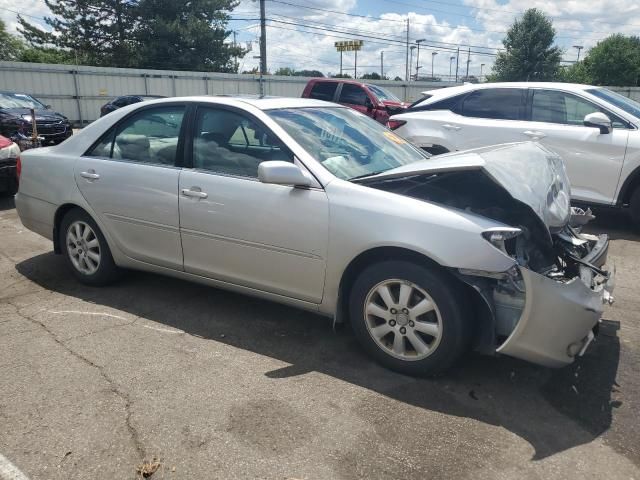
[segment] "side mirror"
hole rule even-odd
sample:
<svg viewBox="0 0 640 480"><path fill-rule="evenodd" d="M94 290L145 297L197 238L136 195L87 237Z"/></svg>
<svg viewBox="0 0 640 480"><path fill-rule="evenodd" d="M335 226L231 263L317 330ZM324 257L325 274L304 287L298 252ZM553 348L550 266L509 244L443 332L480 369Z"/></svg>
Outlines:
<svg viewBox="0 0 640 480"><path fill-rule="evenodd" d="M585 126L590 127L599 128L601 134L607 134L611 133L612 127L612 123L609 117L603 113L599 112L595 112L585 116L583 123Z"/></svg>
<svg viewBox="0 0 640 480"><path fill-rule="evenodd" d="M311 186L311 181L296 164L283 161L266 161L259 164L258 169L258 178L263 183L296 186Z"/></svg>

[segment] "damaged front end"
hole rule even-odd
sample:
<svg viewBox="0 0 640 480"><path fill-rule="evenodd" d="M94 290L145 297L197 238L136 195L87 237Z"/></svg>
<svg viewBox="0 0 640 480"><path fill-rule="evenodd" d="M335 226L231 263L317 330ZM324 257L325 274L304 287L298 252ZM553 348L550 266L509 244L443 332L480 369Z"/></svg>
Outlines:
<svg viewBox="0 0 640 480"><path fill-rule="evenodd" d="M609 242L606 235L595 236L581 233L581 226L594 217L590 213L570 207L570 189L562 159L538 144L524 143L477 150L459 155L462 161L456 161L456 154L431 166L402 172L392 171L367 181L368 186L471 212L497 221L501 225L483 232L484 239L514 260L514 266L506 272L479 271L457 268L453 273L480 293L487 315L481 315L476 348L485 353L501 353L550 367L559 367L570 363L584 352L593 338L605 304L612 303L613 271L605 267Z"/></svg>

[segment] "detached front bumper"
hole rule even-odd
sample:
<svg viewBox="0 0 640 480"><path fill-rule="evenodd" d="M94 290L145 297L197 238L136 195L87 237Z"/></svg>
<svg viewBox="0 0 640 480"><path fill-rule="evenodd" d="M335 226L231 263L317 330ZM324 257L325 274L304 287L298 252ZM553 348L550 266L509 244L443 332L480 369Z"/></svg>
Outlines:
<svg viewBox="0 0 640 480"><path fill-rule="evenodd" d="M611 295L614 287L615 268L601 267L605 264L608 247L608 238L601 235L596 246L586 260L605 271L607 276L599 275L587 266L580 266L580 276L565 282L552 279L521 267L520 271L524 285L525 301L521 316L514 329L505 341L497 348L497 352L549 367L560 367L571 363L585 351L594 336L593 332L601 317L606 303L612 303L613 299Z"/></svg>

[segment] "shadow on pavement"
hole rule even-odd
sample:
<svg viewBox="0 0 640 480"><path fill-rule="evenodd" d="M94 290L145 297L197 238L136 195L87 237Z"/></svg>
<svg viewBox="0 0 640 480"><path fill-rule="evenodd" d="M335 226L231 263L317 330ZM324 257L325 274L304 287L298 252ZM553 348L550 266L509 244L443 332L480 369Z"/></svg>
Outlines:
<svg viewBox="0 0 640 480"><path fill-rule="evenodd" d="M333 332L329 319L273 303L178 280L144 273L130 272L116 285L99 289L79 285L67 271L61 257L48 252L21 262L16 267L21 274L47 289L97 304L125 311L206 339L227 344L286 362L291 366L266 373L269 378L284 378L316 371L422 409L474 420L507 429L531 444L535 450L534 459L540 459L591 441L606 431L611 424L612 412L611 392L615 384L620 348L616 334L600 335L586 355L572 366L558 370L545 369L506 357L496 358L471 355L446 376L434 379L414 379L393 373L374 364L359 347L348 328Z"/></svg>
<svg viewBox="0 0 640 480"><path fill-rule="evenodd" d="M627 211L622 210L608 209L594 209L595 220L589 223L584 230L587 233L608 233L611 240L619 240L640 241L640 226L634 225Z"/></svg>

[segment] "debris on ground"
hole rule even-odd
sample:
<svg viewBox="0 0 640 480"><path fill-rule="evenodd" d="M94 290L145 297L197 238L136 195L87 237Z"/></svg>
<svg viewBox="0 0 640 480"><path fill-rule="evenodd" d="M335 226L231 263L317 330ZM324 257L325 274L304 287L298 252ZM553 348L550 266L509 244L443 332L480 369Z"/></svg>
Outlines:
<svg viewBox="0 0 640 480"><path fill-rule="evenodd" d="M161 466L161 463L159 459L154 456L151 461L144 460L142 464L141 464L136 467L136 471L141 478L147 478L151 477L155 473L156 473Z"/></svg>

